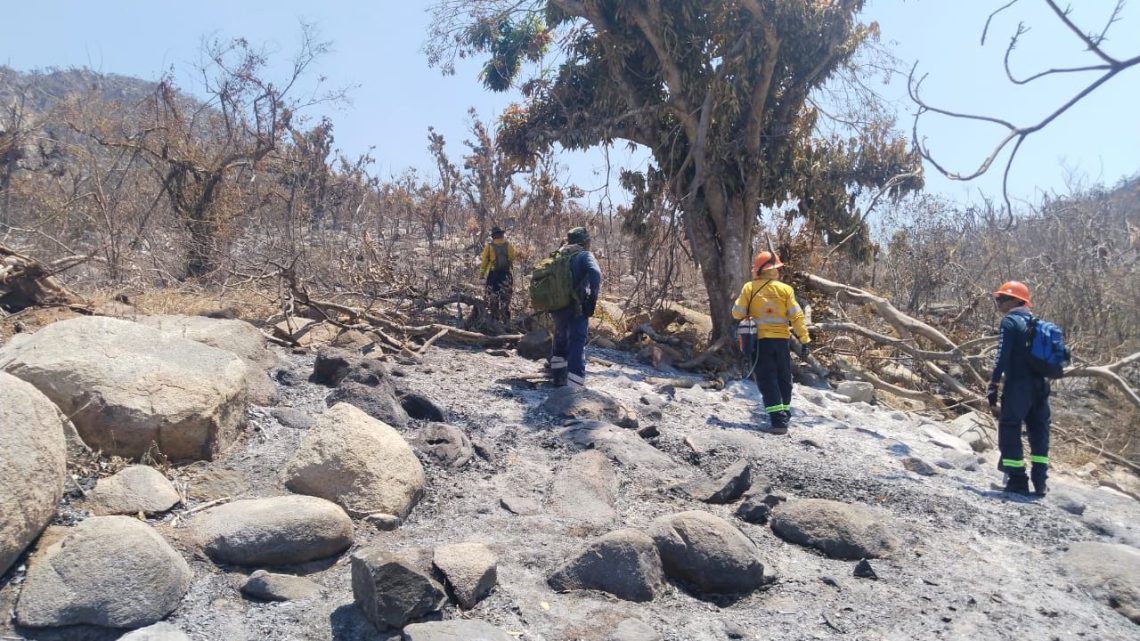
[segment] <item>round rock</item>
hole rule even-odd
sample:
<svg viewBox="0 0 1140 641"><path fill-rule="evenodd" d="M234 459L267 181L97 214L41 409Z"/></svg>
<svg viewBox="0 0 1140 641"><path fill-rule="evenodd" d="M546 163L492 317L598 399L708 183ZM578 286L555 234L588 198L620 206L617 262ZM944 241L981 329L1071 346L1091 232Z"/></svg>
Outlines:
<svg viewBox="0 0 1140 641"><path fill-rule="evenodd" d="M658 549L666 575L693 585L701 591L715 593L745 593L760 587L764 581L764 568L758 557L758 551L754 543L739 530L723 519L702 511L690 511L656 518L648 529Z"/></svg>
<svg viewBox="0 0 1140 641"><path fill-rule="evenodd" d="M1140 624L1140 550L1126 545L1094 542L1074 543L1061 560L1067 572L1075 578L1078 585L1097 598L1109 604L1134 623Z"/></svg>
<svg viewBox="0 0 1140 641"><path fill-rule="evenodd" d="M50 522L62 495L67 456L63 419L57 407L32 385L0 371L0 432L5 437L0 452L0 576L4 573L22 552Z"/></svg>
<svg viewBox="0 0 1140 641"><path fill-rule="evenodd" d="M292 491L328 499L342 506L355 518L381 512L405 518L422 495L425 479L423 467L409 445L395 429L347 403L338 403L323 413L308 432L294 456L288 463L284 472L287 487Z"/></svg>
<svg viewBox="0 0 1140 641"><path fill-rule="evenodd" d="M257 570L245 580L240 591L247 597L264 601L289 601L306 599L317 594L320 588L317 584L306 578L292 575L271 573L264 570Z"/></svg>
<svg viewBox="0 0 1140 641"><path fill-rule="evenodd" d="M180 502L181 498L171 482L159 471L145 465L132 465L110 477L100 479L90 497L93 512L100 515L127 514L136 514L140 512L151 514L165 512Z"/></svg>
<svg viewBox="0 0 1140 641"><path fill-rule="evenodd" d="M446 621L419 623L408 625L403 630L403 641L517 641L515 637L500 629L488 623L477 620L452 620Z"/></svg>
<svg viewBox="0 0 1140 641"><path fill-rule="evenodd" d="M83 624L117 628L135 628L158 622L176 608L189 588L192 576L189 565L165 540L150 527L136 519L123 516L91 517L73 528L62 540L49 548L30 568L16 608L17 623L30 627L54 627Z"/></svg>
<svg viewBox="0 0 1140 641"><path fill-rule="evenodd" d="M136 630L124 636L120 637L119 641L191 641L190 637L171 624L164 622L160 622L150 626Z"/></svg>
<svg viewBox="0 0 1140 641"><path fill-rule="evenodd" d="M898 541L892 532L893 520L881 511L862 506L821 499L806 499L786 503L775 510L771 517L771 528L776 535L789 542L818 549L830 558L852 560L889 557L898 546Z"/></svg>
<svg viewBox="0 0 1140 641"><path fill-rule="evenodd" d="M353 523L339 506L320 498L305 496L282 496L273 498L241 500L209 509L195 517L192 525L193 535L211 559L216 562L247 566L268 565L272 566L302 563L335 555L350 547L353 541Z"/></svg>

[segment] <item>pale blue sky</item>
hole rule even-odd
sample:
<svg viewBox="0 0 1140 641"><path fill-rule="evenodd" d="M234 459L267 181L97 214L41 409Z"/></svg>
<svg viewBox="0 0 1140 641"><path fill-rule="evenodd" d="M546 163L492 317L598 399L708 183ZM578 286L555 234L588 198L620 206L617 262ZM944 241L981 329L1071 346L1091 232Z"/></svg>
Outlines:
<svg viewBox="0 0 1140 641"><path fill-rule="evenodd" d="M0 63L19 69L82 66L155 80L167 69L190 70L203 36L242 37L277 49L283 62L298 42L300 18L316 24L335 49L316 69L334 85L354 85L352 103L333 115L337 147L356 155L374 146L380 175L398 174L410 165L430 172L426 141L427 126L433 126L447 137L453 156L461 155L470 105L485 119L493 118L513 97L484 91L477 80L477 64L461 65L456 76L446 77L428 66L420 49L426 37L430 2L406 1L195 0L184 4L134 0L41 0L12 3L5 8L5 29L0 45ZM1011 88L1000 66L1005 47L1020 18L1033 28L1014 55L1017 70L1095 63L1074 37L1062 30L1040 0L1022 0L1014 11L995 20L987 47L977 44L987 14L1005 2L975 0L871 0L864 18L880 22L883 39L904 62L919 61L919 70L928 74L925 97L947 108L1004 116L1020 124L1033 121L1063 102L1085 78L1052 78L1030 88ZM1125 72L1024 146L1011 178L1013 196L1030 197L1042 190L1063 191L1069 169L1093 182L1111 182L1140 172L1140 67ZM929 119L921 130L936 153L957 169L966 170L979 163L1002 132L958 122ZM1133 4L1111 33L1107 51L1124 58L1140 53L1140 3ZM578 185L595 190L605 183L605 167L601 154L567 154L564 160ZM928 171L928 189L960 199L972 198L978 189L995 194L1000 183L999 170L973 183L952 183ZM1111 12L1113 0L1079 0L1076 18L1094 28ZM903 81L881 87L899 109L901 125L909 129L913 107L906 98ZM611 155L614 165L629 161L630 155L620 148Z"/></svg>

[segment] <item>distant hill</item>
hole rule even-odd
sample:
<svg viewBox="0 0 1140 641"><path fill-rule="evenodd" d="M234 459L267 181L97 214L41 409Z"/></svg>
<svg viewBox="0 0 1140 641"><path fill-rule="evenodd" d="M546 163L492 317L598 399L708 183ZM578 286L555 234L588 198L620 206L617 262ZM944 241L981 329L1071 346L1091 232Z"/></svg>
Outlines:
<svg viewBox="0 0 1140 641"><path fill-rule="evenodd" d="M45 113L65 97L79 93L86 94L94 90L101 99L112 102L133 103L143 99L155 89L156 83L137 78L110 73L101 73L86 69L71 69L63 70L53 69L22 72L0 65L0 105L7 106L12 98L22 95L28 100L25 106L36 112Z"/></svg>

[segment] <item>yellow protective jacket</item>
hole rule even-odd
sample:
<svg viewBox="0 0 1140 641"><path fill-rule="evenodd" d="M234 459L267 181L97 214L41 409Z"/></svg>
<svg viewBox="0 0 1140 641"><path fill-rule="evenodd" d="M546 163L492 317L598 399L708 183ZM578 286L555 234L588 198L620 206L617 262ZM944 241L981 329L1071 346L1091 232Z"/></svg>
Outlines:
<svg viewBox="0 0 1140 641"><path fill-rule="evenodd" d="M481 277L486 277L488 273L495 268L496 251L492 245L496 245L507 244L507 255L512 264L516 259L516 253L514 247L502 238L496 238L486 245L482 253L481 264L479 272Z"/></svg>
<svg viewBox="0 0 1140 641"><path fill-rule="evenodd" d="M790 328L794 328L796 334L801 343L810 343L810 338L805 323L805 317L803 311L797 302L794 290L791 286L777 280L765 279L754 279L745 284L732 310L733 317L738 320L751 316L757 324L757 338L789 338L791 334Z"/></svg>

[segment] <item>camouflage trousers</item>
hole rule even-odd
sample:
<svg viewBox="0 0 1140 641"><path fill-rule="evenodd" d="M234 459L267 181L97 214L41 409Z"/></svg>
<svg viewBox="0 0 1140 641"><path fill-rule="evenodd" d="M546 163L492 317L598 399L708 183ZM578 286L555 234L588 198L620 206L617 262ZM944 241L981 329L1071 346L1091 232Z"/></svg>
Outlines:
<svg viewBox="0 0 1140 641"><path fill-rule="evenodd" d="M510 320L510 307L513 294L513 278L510 270L501 272L491 272L488 276L486 282L486 292L485 296L492 319L506 325Z"/></svg>

